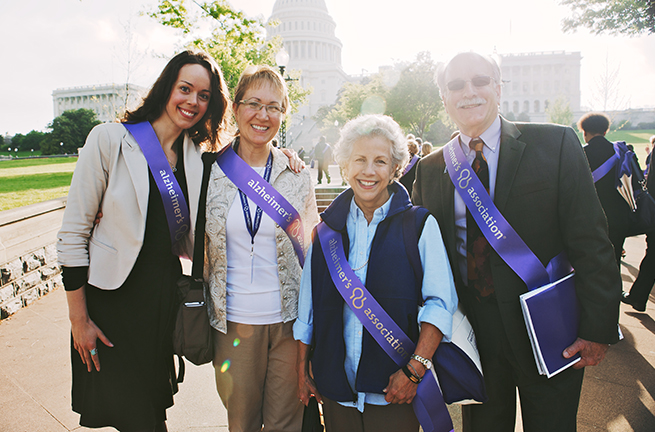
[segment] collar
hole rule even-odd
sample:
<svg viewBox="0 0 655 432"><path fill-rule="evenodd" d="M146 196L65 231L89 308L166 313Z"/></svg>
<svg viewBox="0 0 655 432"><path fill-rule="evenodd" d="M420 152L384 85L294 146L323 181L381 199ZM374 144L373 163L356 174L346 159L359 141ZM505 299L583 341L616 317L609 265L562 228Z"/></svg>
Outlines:
<svg viewBox="0 0 655 432"><path fill-rule="evenodd" d="M481 134L479 138L481 138L484 142L486 147L491 151L495 153L498 151L500 145L501 129L501 121L499 115L490 126L490 127ZM461 140L464 145L463 149L466 155L468 155L470 151L469 143L474 137L470 137L462 133L460 133Z"/></svg>
<svg viewBox="0 0 655 432"><path fill-rule="evenodd" d="M389 199L381 206L375 210L371 223L378 223L384 219L385 219L389 211L393 197L396 194L390 190L390 195ZM349 216L353 217L356 219L361 218L365 218L363 211L359 208L354 199L352 199L350 205Z"/></svg>
<svg viewBox="0 0 655 432"><path fill-rule="evenodd" d="M358 211L362 211L354 204L354 194L352 188L348 188L338 196L320 216L323 221L334 230L342 232L346 230L347 217L350 212L353 204ZM412 207L408 194L405 188L395 181L388 186L390 195L390 199L380 208L375 211L375 216L380 211L386 212L384 218L389 218ZM387 205L389 206L384 210L380 210Z"/></svg>

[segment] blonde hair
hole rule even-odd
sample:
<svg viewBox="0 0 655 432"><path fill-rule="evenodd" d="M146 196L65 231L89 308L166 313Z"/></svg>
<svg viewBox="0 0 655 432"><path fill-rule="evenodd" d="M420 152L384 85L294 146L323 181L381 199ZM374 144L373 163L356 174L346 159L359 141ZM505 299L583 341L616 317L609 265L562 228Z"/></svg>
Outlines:
<svg viewBox="0 0 655 432"><path fill-rule="evenodd" d="M234 103L239 104L242 99L249 88L262 86L265 82L269 84L282 95L283 100L281 104L283 112L286 113L290 103L286 83L280 74L273 67L266 65L249 65L241 75L235 90Z"/></svg>

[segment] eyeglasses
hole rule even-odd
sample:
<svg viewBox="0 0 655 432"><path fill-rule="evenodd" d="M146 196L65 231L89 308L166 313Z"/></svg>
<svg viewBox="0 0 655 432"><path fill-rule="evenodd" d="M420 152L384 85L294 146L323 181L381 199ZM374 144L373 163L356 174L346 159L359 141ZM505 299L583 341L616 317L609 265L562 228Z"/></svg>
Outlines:
<svg viewBox="0 0 655 432"><path fill-rule="evenodd" d="M462 90L465 86L467 82L471 82L475 87L482 87L486 86L490 84L492 79L494 79L489 76L476 76L469 80L458 79L448 82L447 85L448 90L453 91L457 91Z"/></svg>
<svg viewBox="0 0 655 432"><path fill-rule="evenodd" d="M266 112L270 115L274 116L278 116L284 113L283 108L277 105L265 105L254 100L250 99L251 100L242 100L238 103L245 105L250 109L254 111L260 111L264 107L266 108Z"/></svg>

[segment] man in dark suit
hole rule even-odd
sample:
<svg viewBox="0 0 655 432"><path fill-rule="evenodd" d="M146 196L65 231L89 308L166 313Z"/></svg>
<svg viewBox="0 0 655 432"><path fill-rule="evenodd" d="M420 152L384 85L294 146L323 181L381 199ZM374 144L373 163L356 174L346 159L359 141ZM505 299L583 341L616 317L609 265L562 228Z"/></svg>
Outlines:
<svg viewBox="0 0 655 432"><path fill-rule="evenodd" d="M467 238L467 224L466 208L446 172L443 148L419 161L413 193L414 203L428 208L438 220L454 273L459 297L475 330L489 399L485 404L465 406L463 412L464 431L513 431L516 417L516 388L520 395L524 431L576 431L576 419L584 367L598 364L603 359L609 344L617 342L618 307L621 293L621 280L607 232L607 226L579 140L571 128L553 125L512 123L500 118L498 108L501 91L500 69L492 59L473 53L464 53L456 56L441 70L438 79L445 110L461 131L453 143L460 145L470 164L475 160L487 170L489 192L496 206L518 234L544 265L563 250L576 271L576 290L581 307L579 337L562 355L569 357L578 351L583 358L577 364L549 379L538 374L520 306L519 296L527 291L526 285L488 244L478 244L479 237L470 242ZM480 138L484 143L479 154L468 146L474 138ZM471 242L475 248L466 250ZM480 256L486 250L486 258Z"/></svg>
<svg viewBox="0 0 655 432"><path fill-rule="evenodd" d="M595 183L596 190L607 219L610 240L613 244L616 262L620 266L623 247L629 225L630 207L620 194L615 185L615 168ZM613 144L604 137L609 129L610 121L604 113L586 113L577 123L578 127L583 133L584 140L587 144L584 149L591 170L594 171L615 154Z"/></svg>

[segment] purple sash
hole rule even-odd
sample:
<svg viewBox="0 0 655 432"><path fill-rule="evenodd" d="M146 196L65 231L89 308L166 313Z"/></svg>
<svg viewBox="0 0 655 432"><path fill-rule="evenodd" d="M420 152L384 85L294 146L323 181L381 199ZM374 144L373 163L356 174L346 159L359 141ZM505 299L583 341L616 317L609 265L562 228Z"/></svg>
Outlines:
<svg viewBox="0 0 655 432"><path fill-rule="evenodd" d="M322 221L317 227L317 231L329 271L337 290L362 324L380 346L397 365L403 366L408 362L415 349L415 345L368 291L349 265L345 256L341 234L333 230ZM413 406L416 416L425 432L453 432L452 422L440 390L432 372L428 370L418 387L416 396L413 401Z"/></svg>
<svg viewBox="0 0 655 432"><path fill-rule="evenodd" d="M526 284L529 290L534 289L559 279L572 271L563 253L553 258L546 268L515 231L496 207L489 195L466 159L460 145L457 137L444 147L444 158L451 181L490 245L500 256L503 260Z"/></svg>
<svg viewBox="0 0 655 432"><path fill-rule="evenodd" d="M408 164L405 168L402 175L403 176L407 174L417 162L419 159L420 158L416 155L413 155L412 159L410 160Z"/></svg>
<svg viewBox="0 0 655 432"><path fill-rule="evenodd" d="M177 243L186 235L190 228L190 220L189 209L183 193L152 126L148 121L137 123L123 123L124 127L132 134L143 153L161 195L169 228L174 253L179 256L186 257Z"/></svg>
<svg viewBox="0 0 655 432"><path fill-rule="evenodd" d="M617 153L613 155L600 166L592 172L593 181L596 182L602 178L615 166L616 162L620 159Z"/></svg>
<svg viewBox="0 0 655 432"><path fill-rule="evenodd" d="M304 265L304 230L301 218L297 211L270 183L266 181L238 156L232 147L228 146L217 158L216 162L229 179L274 221L288 234L302 268Z"/></svg>

